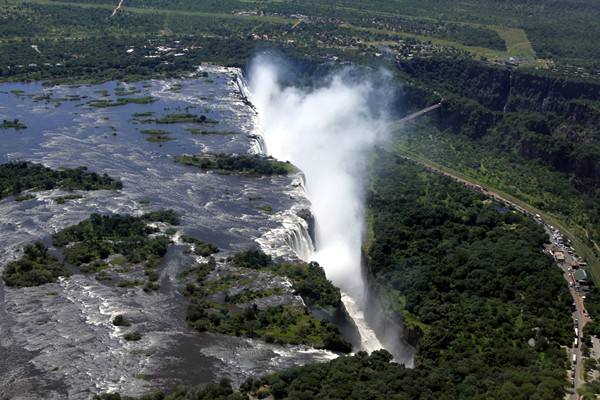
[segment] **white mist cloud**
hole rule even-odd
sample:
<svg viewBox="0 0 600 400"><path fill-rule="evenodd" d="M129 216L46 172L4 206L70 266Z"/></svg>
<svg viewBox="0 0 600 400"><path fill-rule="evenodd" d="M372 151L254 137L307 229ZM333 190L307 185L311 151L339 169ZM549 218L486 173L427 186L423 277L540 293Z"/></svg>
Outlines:
<svg viewBox="0 0 600 400"><path fill-rule="evenodd" d="M316 252L314 259L322 265L330 279L344 291L362 299L363 287L361 272L361 246L364 228L364 181L367 155L374 145L383 139L387 124L384 109L390 96L384 85L362 77L359 82L350 69L326 78L324 84L317 88L307 89L281 86L280 81L283 72L279 64L264 56L256 58L250 70L250 83L253 102L258 110L268 153L278 159L290 161L301 169L306 177L306 187L316 221Z"/></svg>

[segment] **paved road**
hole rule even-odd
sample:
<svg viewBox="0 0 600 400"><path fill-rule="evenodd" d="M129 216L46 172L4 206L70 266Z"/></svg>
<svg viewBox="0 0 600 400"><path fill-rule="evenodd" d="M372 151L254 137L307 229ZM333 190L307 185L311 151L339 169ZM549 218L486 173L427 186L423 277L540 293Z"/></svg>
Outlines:
<svg viewBox="0 0 600 400"><path fill-rule="evenodd" d="M573 346L568 353L572 360L572 355L575 354L576 358L575 368L569 372L573 389L569 397L574 400L579 400L579 396L576 389L580 387L583 382L579 379L583 370L581 347L581 342L582 330L589 320L589 316L585 308L581 292L576 289L577 285L575 281L570 267L575 260L575 256L569 253L570 249L559 230L543 220L539 215L532 215L529 211L507 199L500 194L486 187L477 184L457 175L445 168L439 168L426 163L421 160L412 158L404 154L403 157L421 165L433 172L447 176L463 184L469 188L480 192L522 213L535 218L538 222L543 224L554 245L564 251L565 257L565 262L558 263L562 270L566 281L569 283L569 289L576 307L573 313L574 341ZM575 346L575 337L577 337L577 346ZM577 334L575 334L575 328L577 328Z"/></svg>
<svg viewBox="0 0 600 400"><path fill-rule="evenodd" d="M565 279L569 285L569 289L575 305L575 310L573 313L575 341L569 352L572 361L572 356L575 355L576 361L574 367L570 372L570 376L573 389L573 393L570 397L577 400L580 397L576 394L576 390L584 382L580 378L583 372L583 359L581 349L582 345L581 341L583 329L590 319L584 305L583 295L574 277L571 266L577 261L573 251L571 250L561 234L557 229L551 226L545 225L546 230L551 239L553 245L558 249L564 253L566 259L562 262L557 262L562 271Z"/></svg>

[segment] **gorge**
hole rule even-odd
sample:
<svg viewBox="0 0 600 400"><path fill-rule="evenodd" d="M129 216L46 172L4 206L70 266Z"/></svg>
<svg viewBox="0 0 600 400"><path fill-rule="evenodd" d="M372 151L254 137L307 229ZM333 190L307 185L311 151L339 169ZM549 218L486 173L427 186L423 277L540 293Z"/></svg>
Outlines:
<svg viewBox="0 0 600 400"><path fill-rule="evenodd" d="M384 346L378 336L384 338L384 321L377 321L379 313L377 302L368 298L369 291L364 272L361 248L365 233L365 189L369 153L375 145L385 140L388 114L394 94L389 88L389 74L384 70L356 76L353 68L348 67L327 76L320 85L313 88L284 87L280 82L285 66L274 58L263 55L255 58L249 70L250 87L249 95L258 112L259 125L266 153L281 160L290 161L302 171L305 177L305 188L315 220L314 251L308 251L304 242L298 256L305 261L316 261L321 264L330 280L341 289L343 303L357 327L360 337L359 349L369 352L387 347L397 361L412 366L414 349L399 339L398 334ZM381 328L378 333L372 328L371 323ZM371 305L367 312L367 304Z"/></svg>

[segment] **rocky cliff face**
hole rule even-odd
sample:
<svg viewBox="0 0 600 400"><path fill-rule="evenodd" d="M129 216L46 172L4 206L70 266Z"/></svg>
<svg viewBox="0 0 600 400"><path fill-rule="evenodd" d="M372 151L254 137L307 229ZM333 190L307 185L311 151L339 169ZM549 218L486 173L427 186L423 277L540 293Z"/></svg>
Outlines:
<svg viewBox="0 0 600 400"><path fill-rule="evenodd" d="M411 78L424 83L433 88L446 90L456 95L474 100L492 111L521 111L540 112L553 111L561 114L568 112L568 107L560 107L571 100L582 99L593 101L600 101L600 84L539 75L531 72L520 70L512 70L499 66L494 66L478 62L466 60L452 60L437 58L419 59L399 63L398 68ZM509 107L505 110L507 103Z"/></svg>
<svg viewBox="0 0 600 400"><path fill-rule="evenodd" d="M496 143L496 150L509 150L529 160L539 160L556 170L576 176L578 186L583 190L600 186L600 84L569 80L539 75L521 70L512 70L467 60L461 61L432 58L403 62L397 66L412 82L407 93L418 98L411 102L416 105L435 97L444 99L444 104L432 118L439 129L446 130L477 140L486 138L487 145Z"/></svg>
<svg viewBox="0 0 600 400"><path fill-rule="evenodd" d="M392 310L385 307L380 300L382 295L381 291L382 289L378 286L370 269L367 256L363 254L363 272L367 284L365 314L367 320L377 334L377 336L386 349L392 354L397 362L401 362L408 367L414 367L414 360L419 339L422 337L423 333L417 326L408 326L403 319L403 317Z"/></svg>

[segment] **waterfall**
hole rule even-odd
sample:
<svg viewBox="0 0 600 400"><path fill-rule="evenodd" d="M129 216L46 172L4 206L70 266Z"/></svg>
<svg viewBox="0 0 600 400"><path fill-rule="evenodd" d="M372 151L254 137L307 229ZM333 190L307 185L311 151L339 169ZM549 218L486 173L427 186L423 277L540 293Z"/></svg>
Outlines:
<svg viewBox="0 0 600 400"><path fill-rule="evenodd" d="M265 252L276 257L292 257L306 262L315 261L320 263L327 275L341 290L344 307L356 325L361 338L361 349L370 352L384 347L365 318L366 300L361 261L361 239L364 216L359 179L360 171L351 174L341 164L354 160L353 167L360 167L363 153L374 140L373 136L381 127L379 122L361 112L364 107L363 91L368 91L368 87L351 88L336 81L334 91L340 89L351 98L347 108L341 104L339 109L349 114L330 122L333 134L350 131L355 137L336 138L332 154L321 154L325 145L314 136L322 127L304 127L301 133L296 127L316 116L312 115L303 120L294 120L295 108L284 115L290 119L277 128L277 133L264 122L265 115L257 112L253 137L261 139L261 152L293 163L308 175L298 174L292 185L291 196L302 203L308 203L311 210L315 212L315 205L310 203L311 192L318 195L318 213L315 213L317 233L311 238L308 222L297 214L299 210L292 210L274 215L271 219L279 221L281 228L272 229L256 240ZM244 78L240 76L237 80L241 95L253 99L255 94L250 91ZM305 151L286 135L287 131L296 136L292 139L312 140L313 149L307 147ZM259 96L258 111L265 112L265 98ZM328 107L317 109L310 107L312 113L322 112L327 119ZM336 101L336 95L326 94ZM314 240L319 251L315 251ZM271 128L266 132L263 127ZM302 135L309 132L312 136Z"/></svg>
<svg viewBox="0 0 600 400"><path fill-rule="evenodd" d="M310 261L314 254L314 244L310 234L310 228L308 222L298 215L303 211L307 205L307 198L297 197L300 202L289 210L277 213L269 217L271 221L276 223L277 227L271 229L255 240L260 246L263 251L275 258L290 260ZM287 194L294 195L294 189Z"/></svg>
<svg viewBox="0 0 600 400"><path fill-rule="evenodd" d="M375 331L370 326L367 321L363 311L364 307L361 307L354 298L343 292L342 293L342 301L348 313L352 318L358 330L361 340L362 350L366 351L369 353L384 347L377 337Z"/></svg>
<svg viewBox="0 0 600 400"><path fill-rule="evenodd" d="M307 227L306 224L297 223L289 230L288 239L288 244L294 251L299 258L304 261L310 261L314 254L314 246Z"/></svg>
<svg viewBox="0 0 600 400"><path fill-rule="evenodd" d="M249 99L251 94L248 85L248 84L241 71L238 70L235 81L243 101L255 111L253 121L254 132L250 135L251 143L250 154L266 155L268 154L267 147L264 139L264 135L260 128L259 118L256 109Z"/></svg>
<svg viewBox="0 0 600 400"><path fill-rule="evenodd" d="M267 153L267 149L262 135L252 134L251 136L250 134L251 143L250 154L262 155L266 155Z"/></svg>

